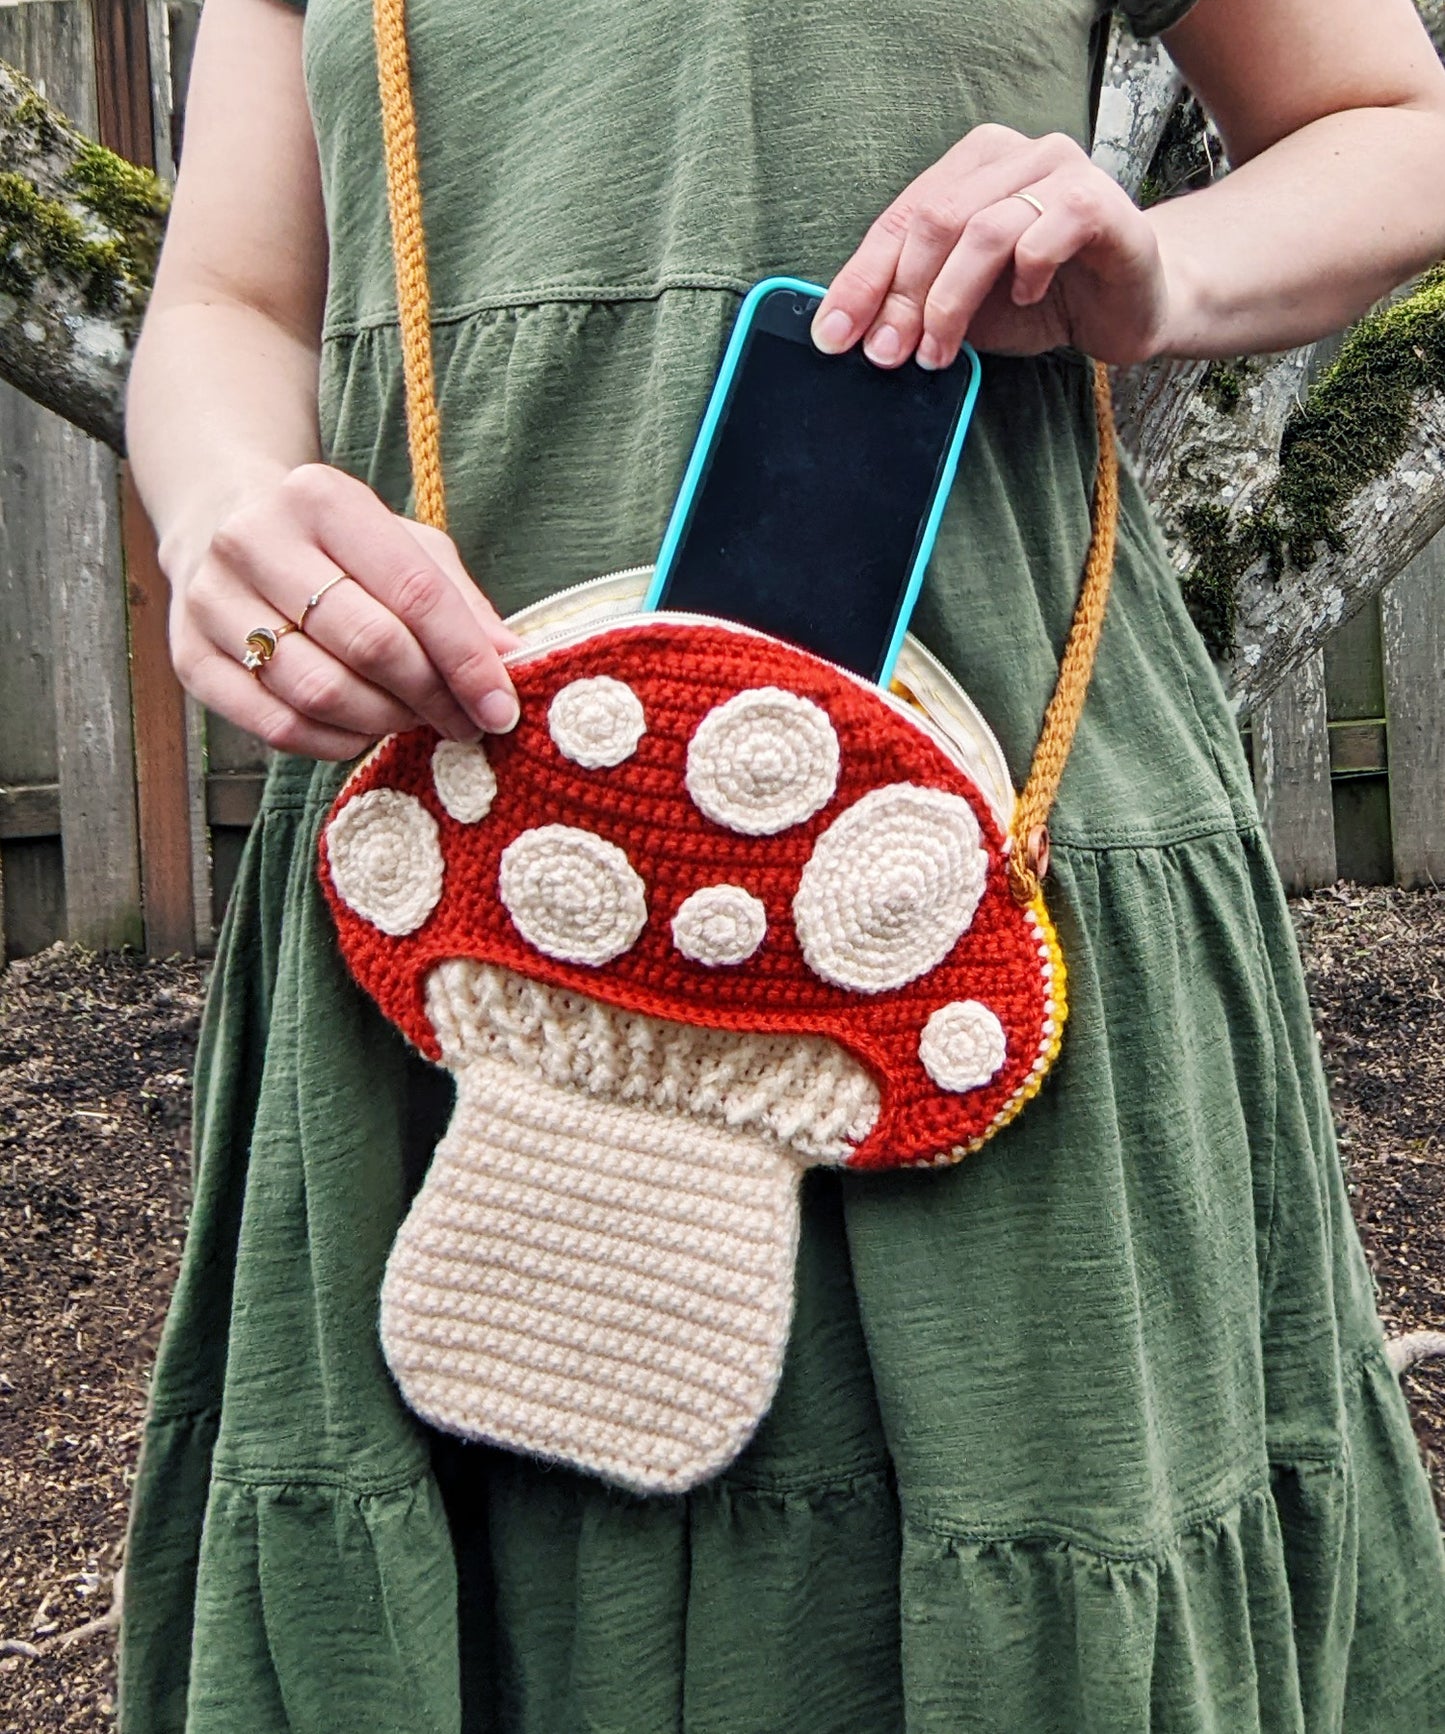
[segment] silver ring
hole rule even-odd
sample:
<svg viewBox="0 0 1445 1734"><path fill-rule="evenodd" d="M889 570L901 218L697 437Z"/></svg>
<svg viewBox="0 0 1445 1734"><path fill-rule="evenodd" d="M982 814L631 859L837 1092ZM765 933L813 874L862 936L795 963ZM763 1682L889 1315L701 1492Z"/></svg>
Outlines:
<svg viewBox="0 0 1445 1734"><path fill-rule="evenodd" d="M296 624L298 629L304 632L307 615L319 602L330 589L352 575L344 571L339 571L307 599L299 613Z"/></svg>
<svg viewBox="0 0 1445 1734"><path fill-rule="evenodd" d="M1041 202L1031 193L1024 191L1017 191L1008 195L1008 197L1022 200L1032 207L1039 216L1045 215L1045 209Z"/></svg>

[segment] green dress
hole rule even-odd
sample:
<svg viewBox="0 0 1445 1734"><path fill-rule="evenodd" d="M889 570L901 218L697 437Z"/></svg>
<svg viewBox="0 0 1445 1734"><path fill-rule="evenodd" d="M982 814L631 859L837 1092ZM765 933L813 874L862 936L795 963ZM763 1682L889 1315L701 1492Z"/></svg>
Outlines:
<svg viewBox="0 0 1445 1734"><path fill-rule="evenodd" d="M380 1357L375 1307L385 1256L448 1108L444 1086L348 980L316 880L316 832L345 768L283 758L272 772L222 936L199 1065L195 1218L154 1384L130 1541L122 1678L124 1734L889 1734L1271 1734L1445 1730L1445 1554L1347 1204L1296 947L1223 691L1182 605L1139 490L1127 476L1117 574L1094 682L1056 812L1050 900L1071 974L1072 1012L1058 1066L1020 1120L954 1171L807 1179L794 1334L779 1394L751 1448L721 1477L688 1497L637 1499L556 1467L431 1436L402 1405ZM411 24L451 521L468 566L504 610L653 555L740 293L774 271L826 280L892 194L980 121L1086 139L1099 33L1094 0L552 0L413 0ZM916 623L990 718L1021 785L1053 682L1087 541L1094 448L1087 363L1066 352L1027 361L988 357L977 419ZM366 0L312 0L304 40L332 243L320 396L325 452L401 508L408 497L402 386ZM1140 31L1171 23L1185 0L1145 0L1131 9Z"/></svg>

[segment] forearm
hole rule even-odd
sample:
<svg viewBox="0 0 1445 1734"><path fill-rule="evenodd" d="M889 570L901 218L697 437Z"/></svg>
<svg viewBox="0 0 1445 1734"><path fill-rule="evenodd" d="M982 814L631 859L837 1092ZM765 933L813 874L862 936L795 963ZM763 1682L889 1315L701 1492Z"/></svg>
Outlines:
<svg viewBox="0 0 1445 1734"><path fill-rule="evenodd" d="M1445 117L1431 108L1355 109L1325 116L1289 135L1208 189L1160 204L1146 214L1157 236L1168 292L1168 317L1160 352L1208 358L1281 350L1343 328L1380 297L1445 254Z"/></svg>
<svg viewBox="0 0 1445 1734"><path fill-rule="evenodd" d="M260 310L228 297L198 298L154 306L138 346L129 381L127 404L128 449L135 478L161 543L162 564L173 582L188 576L202 558L218 525L245 499L320 455L317 421L317 349Z"/></svg>

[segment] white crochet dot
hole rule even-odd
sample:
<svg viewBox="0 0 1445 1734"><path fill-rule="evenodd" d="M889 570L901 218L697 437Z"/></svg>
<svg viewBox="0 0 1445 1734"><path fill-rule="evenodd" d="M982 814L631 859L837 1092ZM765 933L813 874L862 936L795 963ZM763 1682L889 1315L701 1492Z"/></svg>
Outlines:
<svg viewBox="0 0 1445 1734"><path fill-rule="evenodd" d="M868 993L898 988L922 976L944 959L970 924L986 886L988 861L977 820L967 800L944 791L902 783L871 791L846 810L819 836L803 872L792 908L804 960L817 975L836 985Z"/></svg>
<svg viewBox="0 0 1445 1734"><path fill-rule="evenodd" d="M441 740L434 750L431 763L433 780L443 807L452 818L462 823L475 823L486 817L494 801L497 789L496 777L481 743Z"/></svg>
<svg viewBox="0 0 1445 1734"><path fill-rule="evenodd" d="M836 789L839 771L839 742L831 720L815 702L773 686L743 691L711 710L697 727L688 748L686 786L693 801L705 816L733 831L750 836L773 836L811 817L827 803Z"/></svg>
<svg viewBox="0 0 1445 1734"><path fill-rule="evenodd" d="M627 684L608 675L575 680L559 690L549 706L548 723L552 740L563 756L585 768L611 768L633 755L646 727L642 702Z"/></svg>
<svg viewBox="0 0 1445 1734"><path fill-rule="evenodd" d="M919 1057L930 1078L940 1088L953 1093L975 1089L990 1081L1002 1067L1006 1053L1006 1034L995 1012L977 1000L951 1002L934 1013L926 1023L919 1041Z"/></svg>
<svg viewBox="0 0 1445 1734"><path fill-rule="evenodd" d="M686 958L711 967L743 963L756 952L766 935L767 923L765 907L759 899L738 885L720 884L694 891L679 907L671 925L675 947Z"/></svg>
<svg viewBox="0 0 1445 1734"><path fill-rule="evenodd" d="M342 806L327 830L327 849L332 881L339 896L352 910L381 931L397 938L420 927L440 901L444 864L435 820L416 798L391 788L377 788L362 794Z"/></svg>
<svg viewBox="0 0 1445 1734"><path fill-rule="evenodd" d="M644 883L619 847L587 830L561 825L549 825L522 832L501 854L498 893L520 935L538 950L556 959L597 966L607 963L629 949L643 929L647 915Z"/></svg>

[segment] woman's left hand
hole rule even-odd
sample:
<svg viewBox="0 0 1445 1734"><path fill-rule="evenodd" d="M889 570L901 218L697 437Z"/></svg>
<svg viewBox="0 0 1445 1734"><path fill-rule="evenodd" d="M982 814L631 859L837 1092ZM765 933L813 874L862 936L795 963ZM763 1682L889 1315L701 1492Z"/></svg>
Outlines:
<svg viewBox="0 0 1445 1734"><path fill-rule="evenodd" d="M1068 344L1109 363L1129 364L1159 352L1166 319L1168 293L1153 226L1127 195L1064 134L1032 139L1003 126L983 124L911 183L873 223L856 252L835 277L813 323L814 342L827 353L840 353L862 337L866 355L880 366L893 367L914 356L927 369L952 363L965 336L981 349L1031 355Z"/></svg>

